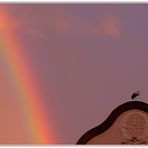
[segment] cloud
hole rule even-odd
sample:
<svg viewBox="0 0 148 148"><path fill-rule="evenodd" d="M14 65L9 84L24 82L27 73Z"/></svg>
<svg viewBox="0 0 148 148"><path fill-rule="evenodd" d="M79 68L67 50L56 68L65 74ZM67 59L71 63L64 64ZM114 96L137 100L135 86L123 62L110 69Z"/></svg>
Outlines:
<svg viewBox="0 0 148 148"><path fill-rule="evenodd" d="M121 33L120 24L118 16L114 13L107 13L102 20L96 23L95 25L91 26L90 30L89 30L91 35L102 36L106 36L119 37L119 36Z"/></svg>
<svg viewBox="0 0 148 148"><path fill-rule="evenodd" d="M51 23L50 21L50 27L54 28L55 30L64 32L68 32L72 31L72 25L70 21L67 17L63 15L59 15L59 16L53 19Z"/></svg>
<svg viewBox="0 0 148 148"><path fill-rule="evenodd" d="M64 7L60 5L47 5L41 6L43 5L37 6L29 5L26 7L22 5L19 7L15 6L10 9L12 11L13 9L13 14L11 14L11 16L13 19L11 21L11 28L15 30L20 30L24 32L24 33L33 36L31 37L41 38L45 36L47 34L48 30L52 30L60 32L65 32L63 33L69 32L73 30L71 20L70 15L66 13ZM14 8L16 8L20 13L14 12Z"/></svg>
<svg viewBox="0 0 148 148"><path fill-rule="evenodd" d="M90 17L83 17L83 15L76 16L72 13L67 13L67 11L64 7L63 5L51 5L37 6L31 5L27 6L21 5L22 6L17 6L13 7L10 9L13 14L11 13L12 18L12 23L11 27L16 30L21 31L23 31L23 33L27 34L32 37L39 38L39 39L47 36L50 31L55 31L59 33L63 33L78 34L88 36L96 36L105 37L103 36L119 37L121 33L120 21L118 16L116 13L110 12L105 13L102 17L100 17L96 20L94 16L94 19L90 19ZM18 12L17 10L19 10L19 14ZM95 25L94 21L96 21ZM15 9L15 14L14 12Z"/></svg>

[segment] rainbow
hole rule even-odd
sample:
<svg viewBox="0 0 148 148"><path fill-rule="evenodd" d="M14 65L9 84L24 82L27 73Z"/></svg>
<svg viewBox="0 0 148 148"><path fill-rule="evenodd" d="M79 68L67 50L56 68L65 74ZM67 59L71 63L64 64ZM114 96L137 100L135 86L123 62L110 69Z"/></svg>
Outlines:
<svg viewBox="0 0 148 148"><path fill-rule="evenodd" d="M13 23L12 19L8 12L8 9L6 5L0 5L0 43L1 51L4 57L12 79L13 80L13 84L16 90L17 94L18 102L20 103L22 110L22 114L26 123L29 134L31 136L31 140L33 144L51 144L55 143L54 135L51 127L52 127L47 120L46 114L44 109L42 100L42 96L40 92L36 86L37 86L37 80L32 72L32 68L29 68L29 63L27 57L23 51L25 51L20 43L19 39L16 34L11 27Z"/></svg>

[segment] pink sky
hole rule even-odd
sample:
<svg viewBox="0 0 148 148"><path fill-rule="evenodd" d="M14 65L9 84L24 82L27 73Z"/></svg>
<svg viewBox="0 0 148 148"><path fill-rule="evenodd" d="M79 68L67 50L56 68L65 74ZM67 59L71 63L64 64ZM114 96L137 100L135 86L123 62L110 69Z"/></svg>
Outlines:
<svg viewBox="0 0 148 148"><path fill-rule="evenodd" d="M56 144L75 144L77 141L85 132L103 122L114 108L123 103L130 101L130 97L133 92L137 90L142 91L139 100L147 102L148 90L148 70L147 66L148 62L148 45L147 41L148 35L148 5L144 4L109 4L68 4L58 5L50 4L43 5L27 4L7 4L7 9L12 19L12 29L21 40L21 44L27 55L29 60L30 66L35 75L38 79L38 84L41 91L46 97L41 99L44 103L44 107L47 112L46 116L50 126L51 123L49 115L52 115L53 120ZM4 63L2 54L0 54L0 77L1 85L0 104L1 108L0 117L0 142L15 143L30 143L26 129L17 99L16 99L11 85L11 88L8 79L9 75Z"/></svg>

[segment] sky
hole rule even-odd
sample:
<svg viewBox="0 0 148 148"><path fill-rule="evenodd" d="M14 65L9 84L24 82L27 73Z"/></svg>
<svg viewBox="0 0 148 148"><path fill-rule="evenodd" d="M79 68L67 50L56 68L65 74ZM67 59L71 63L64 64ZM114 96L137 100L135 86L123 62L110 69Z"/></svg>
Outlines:
<svg viewBox="0 0 148 148"><path fill-rule="evenodd" d="M51 4L47 4L0 4L0 86L1 90L0 97L0 143L38 144L42 143L55 144L75 144L85 132L102 123L117 106L131 100L131 96L133 92L140 90L141 94L138 100L147 103L148 90L148 44L147 40L148 36L148 4Z"/></svg>

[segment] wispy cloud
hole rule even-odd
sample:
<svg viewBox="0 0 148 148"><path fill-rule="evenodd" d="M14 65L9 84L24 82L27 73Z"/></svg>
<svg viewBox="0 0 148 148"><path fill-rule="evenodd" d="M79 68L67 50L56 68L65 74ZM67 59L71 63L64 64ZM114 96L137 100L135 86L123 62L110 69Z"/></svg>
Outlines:
<svg viewBox="0 0 148 148"><path fill-rule="evenodd" d="M65 11L63 6L58 6L50 5L47 7L37 7L37 8L32 6L31 8L29 7L23 7L23 10L27 11L28 10L24 15L22 10L21 14L22 13L21 17L18 15L17 17L13 17L12 21L10 22L13 22L11 26L12 29L22 30L26 33L34 37L41 38L45 36L50 29L54 31L66 33L67 32L73 31L70 15L68 15ZM40 11L37 9L41 9L42 11L38 12ZM33 11L29 9L31 9L32 7Z"/></svg>
<svg viewBox="0 0 148 148"><path fill-rule="evenodd" d="M99 20L95 25L91 26L90 30L89 30L91 35L101 36L105 36L120 37L118 36L122 33L121 32L120 24L118 16L114 13L111 12L106 14L105 15L102 20Z"/></svg>
<svg viewBox="0 0 148 148"><path fill-rule="evenodd" d="M37 8L32 6L31 8L26 7L22 7L23 9L24 10L28 10L28 13L22 13L25 11L22 11L20 16L14 17L13 21L12 28L20 30L22 30L29 35L36 38L41 38L47 35L49 29L59 33L63 33L80 34L91 36L102 37L110 36L113 37L119 37L121 33L121 27L120 20L117 14L113 12L109 12L105 13L102 17L98 17L98 18L95 22L97 23L94 23L93 19L91 22L89 18L83 18L83 16L81 15L76 17L74 14L67 13L67 12L63 6L56 6L52 5L54 6L42 7L37 7ZM44 11L38 11L39 9Z"/></svg>
<svg viewBox="0 0 148 148"><path fill-rule="evenodd" d="M67 17L63 15L59 15L59 16L53 19L51 23L50 21L50 27L52 27L52 28L57 30L58 31L67 32L72 31L72 25L70 21Z"/></svg>

